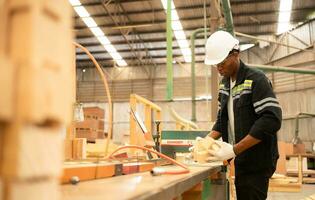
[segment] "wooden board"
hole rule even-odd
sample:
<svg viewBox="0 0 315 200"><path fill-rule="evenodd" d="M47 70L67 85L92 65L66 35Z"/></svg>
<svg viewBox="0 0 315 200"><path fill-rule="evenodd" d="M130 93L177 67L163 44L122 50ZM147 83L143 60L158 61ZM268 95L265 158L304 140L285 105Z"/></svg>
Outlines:
<svg viewBox="0 0 315 200"><path fill-rule="evenodd" d="M155 163L145 162L139 162L135 163L124 163L123 166L123 174L129 174L143 172L147 171L151 171L155 165L153 164Z"/></svg>
<svg viewBox="0 0 315 200"><path fill-rule="evenodd" d="M72 162L68 162L64 165L63 174L60 181L63 183L70 183L70 181L71 177L75 176L79 177L80 181L83 181L97 179L102 178L111 177L115 175L121 175L122 171L122 164L118 163L110 163L106 162L94 163L89 162L83 163Z"/></svg>
<svg viewBox="0 0 315 200"><path fill-rule="evenodd" d="M268 191L271 192L300 192L301 190L302 185L299 183L274 183L270 182L269 184L269 188Z"/></svg>
<svg viewBox="0 0 315 200"><path fill-rule="evenodd" d="M73 141L73 147L72 145L73 149L73 159L85 159L86 157L86 151L87 139L85 138L74 138Z"/></svg>

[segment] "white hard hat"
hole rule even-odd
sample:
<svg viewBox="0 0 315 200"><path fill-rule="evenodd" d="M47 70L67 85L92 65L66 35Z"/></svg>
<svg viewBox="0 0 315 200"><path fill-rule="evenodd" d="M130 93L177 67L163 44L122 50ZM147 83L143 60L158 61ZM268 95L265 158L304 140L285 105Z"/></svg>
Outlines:
<svg viewBox="0 0 315 200"><path fill-rule="evenodd" d="M213 65L217 64L221 62L228 56L229 52L233 49L239 49L239 41L236 39L229 33L225 31L216 31L208 38L206 43L205 50L205 64L209 65Z"/></svg>

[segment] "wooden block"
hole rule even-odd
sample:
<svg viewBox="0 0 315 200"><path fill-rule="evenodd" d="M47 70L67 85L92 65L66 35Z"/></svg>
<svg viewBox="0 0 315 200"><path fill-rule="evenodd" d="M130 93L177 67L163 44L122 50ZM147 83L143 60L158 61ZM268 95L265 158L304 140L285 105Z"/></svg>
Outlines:
<svg viewBox="0 0 315 200"><path fill-rule="evenodd" d="M85 119L85 120L81 122L77 122L76 121L75 126L78 130L78 128L86 128L94 130L98 130L99 128L99 121L94 119Z"/></svg>
<svg viewBox="0 0 315 200"><path fill-rule="evenodd" d="M82 164L74 163L65 163L64 168L63 177L62 175L61 182L64 183L69 183L71 178L71 177L75 176L79 177L80 181L91 180L101 178L111 177L115 175L120 175L122 170L122 164L118 163L86 163Z"/></svg>
<svg viewBox="0 0 315 200"><path fill-rule="evenodd" d="M6 187L7 189L5 192L6 200L22 200L20 199L27 200L60 200L61 196L59 190L59 183L57 179L55 180L50 180L28 181L19 181L21 182L14 181L6 183Z"/></svg>
<svg viewBox="0 0 315 200"><path fill-rule="evenodd" d="M149 171L153 169L154 165L153 163L139 162L141 163L124 163L123 166L123 174L129 174L141 172Z"/></svg>
<svg viewBox="0 0 315 200"><path fill-rule="evenodd" d="M10 38L9 42L10 56L14 62L14 64L17 68L18 92L17 96L18 104L17 112L27 121L38 123L42 123L46 121L70 122L72 114L72 101L74 92L71 92L73 85L72 57L73 57L71 25L70 22L71 15L69 3L63 0L50 7L51 3L45 0L39 2L14 0L16 1L10 1L10 13L12 13L10 21ZM66 10L70 12L60 13ZM60 8L59 12L56 7Z"/></svg>
<svg viewBox="0 0 315 200"><path fill-rule="evenodd" d="M4 56L0 54L0 91L1 95L0 102L0 121L8 121L12 120L13 116L13 98L14 86L13 75L14 71L13 66L11 63L9 63L7 59L3 57Z"/></svg>
<svg viewBox="0 0 315 200"><path fill-rule="evenodd" d="M87 139L85 138L75 138L73 141L73 158L76 159L85 159L86 157L86 151Z"/></svg>
<svg viewBox="0 0 315 200"><path fill-rule="evenodd" d="M94 142L95 140L96 138L97 140L97 133L98 135L97 131L91 130L76 130L76 137L79 138L86 138L88 142Z"/></svg>
<svg viewBox="0 0 315 200"><path fill-rule="evenodd" d="M84 116L89 119L104 119L105 115L105 113L104 109L97 107L85 107L83 108L84 112Z"/></svg>
<svg viewBox="0 0 315 200"><path fill-rule="evenodd" d="M73 154L73 140L65 139L64 142L64 148L65 152L64 150L65 154L64 159L67 160L74 158L73 157L72 152Z"/></svg>
<svg viewBox="0 0 315 200"><path fill-rule="evenodd" d="M41 177L60 177L62 165L64 150L63 152L63 142L61 132L63 128L48 128L29 125L18 126L16 125L10 125L4 133L3 150L2 174L4 177L11 178L21 179Z"/></svg>
<svg viewBox="0 0 315 200"><path fill-rule="evenodd" d="M105 128L104 124L104 120L98 120L98 130L104 131L104 126Z"/></svg>
<svg viewBox="0 0 315 200"><path fill-rule="evenodd" d="M277 164L276 171L276 173L281 174L286 174L286 154L287 156L286 151L286 149L287 143L286 143L282 141L278 141L278 145L279 157Z"/></svg>

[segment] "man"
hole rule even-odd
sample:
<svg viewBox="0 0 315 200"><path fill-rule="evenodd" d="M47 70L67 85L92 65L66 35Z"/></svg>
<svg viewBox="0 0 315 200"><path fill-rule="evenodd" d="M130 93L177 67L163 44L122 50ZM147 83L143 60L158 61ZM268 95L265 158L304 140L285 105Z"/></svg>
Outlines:
<svg viewBox="0 0 315 200"><path fill-rule="evenodd" d="M217 31L208 38L206 45L206 53L205 64L216 66L222 78L219 88L219 109L216 122L208 136L217 139L222 137L223 141L216 141L222 147L217 151L209 151L213 156L208 159L213 160L229 160L235 157L235 181L237 200L258 200L267 198L269 179L275 171L277 160L279 156L277 145L277 132L281 126L282 114L281 109L273 91L270 81L261 71L248 67L240 60L239 49L239 41L226 31Z"/></svg>

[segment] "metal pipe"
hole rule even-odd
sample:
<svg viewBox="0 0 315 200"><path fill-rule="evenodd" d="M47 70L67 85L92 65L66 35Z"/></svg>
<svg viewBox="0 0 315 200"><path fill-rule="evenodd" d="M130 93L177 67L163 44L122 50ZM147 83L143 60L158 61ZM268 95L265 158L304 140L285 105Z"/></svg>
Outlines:
<svg viewBox="0 0 315 200"><path fill-rule="evenodd" d="M208 31L210 29L208 28L200 28L195 30L194 30L191 36L191 86L192 104L192 113L191 120L194 122L196 122L196 98L195 81L195 40L197 35L201 33L204 33L204 31Z"/></svg>
<svg viewBox="0 0 315 200"><path fill-rule="evenodd" d="M295 136L292 141L293 144L297 144L301 143L301 140L298 135L299 131L299 120L301 116L314 117L315 117L315 114L311 113L306 113L300 112L302 113L298 113L295 118L296 127L295 130Z"/></svg>
<svg viewBox="0 0 315 200"><path fill-rule="evenodd" d="M173 70L172 55L172 38L171 13L171 0L167 0L167 25L166 29L167 35L167 92L166 99L168 100L172 100L173 98Z"/></svg>
<svg viewBox="0 0 315 200"><path fill-rule="evenodd" d="M251 64L246 64L247 66L260 69L264 71L277 72L295 73L302 74L306 74L315 75L315 70L309 69L294 68L278 66L267 65Z"/></svg>
<svg viewBox="0 0 315 200"><path fill-rule="evenodd" d="M228 0L222 0L222 2L223 10L226 22L226 27L227 31L233 35L234 36L235 36L233 24L232 12L231 11L230 1Z"/></svg>
<svg viewBox="0 0 315 200"><path fill-rule="evenodd" d="M255 36L250 35L238 32L235 32L235 36L236 35L252 39L263 41L276 44L283 46L285 46L291 48L296 49L307 52L314 53L313 50L309 50L300 48L293 46L281 43L282 42L278 42L266 39L257 37Z"/></svg>

